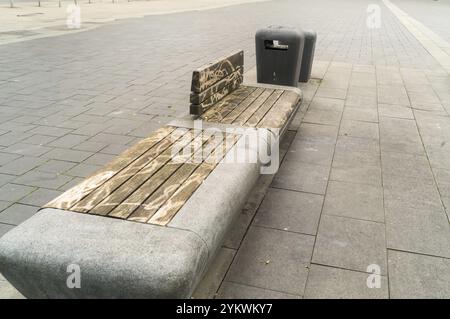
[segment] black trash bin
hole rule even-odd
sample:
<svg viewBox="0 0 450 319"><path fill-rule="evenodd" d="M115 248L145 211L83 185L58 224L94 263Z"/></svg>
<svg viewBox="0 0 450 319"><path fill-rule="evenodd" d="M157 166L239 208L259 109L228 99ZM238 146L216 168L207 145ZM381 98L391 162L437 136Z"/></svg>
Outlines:
<svg viewBox="0 0 450 319"><path fill-rule="evenodd" d="M305 39L304 47L302 57L300 73L299 82L308 82L311 76L311 71L313 63L314 54L317 35L316 32L308 30L303 30L304 35Z"/></svg>
<svg viewBox="0 0 450 319"><path fill-rule="evenodd" d="M257 73L257 82L271 84L292 86L297 87L300 74L301 63L305 38L303 32L292 28L277 26L270 26L266 28L258 30L255 35L256 49Z"/></svg>

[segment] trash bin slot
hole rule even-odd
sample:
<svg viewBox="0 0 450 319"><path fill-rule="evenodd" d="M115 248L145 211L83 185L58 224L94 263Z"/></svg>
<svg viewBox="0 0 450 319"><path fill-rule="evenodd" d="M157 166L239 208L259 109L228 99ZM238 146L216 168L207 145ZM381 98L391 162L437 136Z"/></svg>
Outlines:
<svg viewBox="0 0 450 319"><path fill-rule="evenodd" d="M266 49L271 50L281 50L285 51L288 50L289 46L288 44L283 43L278 40L266 40L264 41L265 47Z"/></svg>

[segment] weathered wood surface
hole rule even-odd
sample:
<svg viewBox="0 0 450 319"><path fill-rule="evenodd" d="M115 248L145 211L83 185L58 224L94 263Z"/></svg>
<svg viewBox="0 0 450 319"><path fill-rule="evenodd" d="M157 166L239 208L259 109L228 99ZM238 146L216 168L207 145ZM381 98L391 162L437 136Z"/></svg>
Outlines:
<svg viewBox="0 0 450 319"><path fill-rule="evenodd" d="M220 122L231 112L238 107L240 103L250 95L256 89L251 87L243 86L236 90L230 97L219 102L216 109L207 111L202 117L202 118L206 119L211 122Z"/></svg>
<svg viewBox="0 0 450 319"><path fill-rule="evenodd" d="M139 160L140 157L164 138L173 132L175 128L166 126L160 129L155 132L149 137L139 142L123 153L117 158L89 177L79 184L70 189L47 204L43 207L51 207L61 209L69 209L75 204L98 187L107 181L117 173L125 168L133 162Z"/></svg>
<svg viewBox="0 0 450 319"><path fill-rule="evenodd" d="M226 57L221 58L214 62L196 70L193 73L191 86L190 103L190 114L195 115L201 115L211 107L235 90L238 89L243 80L243 51L238 51Z"/></svg>
<svg viewBox="0 0 450 319"><path fill-rule="evenodd" d="M243 75L242 68L239 69L226 77L222 79L218 82L212 85L201 92L197 93L193 92L190 93L190 103L195 104L199 104L210 101L214 103L221 98L214 98L216 95L221 93L225 95L237 88L242 83L243 79Z"/></svg>
<svg viewBox="0 0 450 319"><path fill-rule="evenodd" d="M234 91L212 107L199 118L208 122L226 124L232 124L240 126L249 127L273 128L280 129L284 127L299 101L299 96L294 92L288 90L254 87L241 86L238 90Z"/></svg>
<svg viewBox="0 0 450 319"><path fill-rule="evenodd" d="M266 114L262 120L258 123L257 127L266 128L281 128L288 121L289 117L295 109L296 106L299 100L299 95L291 91L286 91L277 101L273 107Z"/></svg>
<svg viewBox="0 0 450 319"><path fill-rule="evenodd" d="M203 162L198 166L194 172L177 190L169 200L149 219L148 223L160 225L167 225L170 221L208 176L215 168L223 155L234 145L237 140L237 136L228 135L226 139L228 141L223 145L221 146L220 155L216 156L215 151Z"/></svg>
<svg viewBox="0 0 450 319"><path fill-rule="evenodd" d="M101 175L103 179L100 184L97 174L62 195L45 206L52 208L61 208L75 212L106 216L144 223L155 223L159 225L166 225L176 214L197 188L222 159L226 153L237 140L237 136L233 134L219 135L203 131L196 131L192 129L175 129L166 127L140 143L138 148L133 147L106 167L116 168L106 178ZM77 195L77 191L81 191L83 195ZM123 167L125 161L129 166Z"/></svg>
<svg viewBox="0 0 450 319"><path fill-rule="evenodd" d="M71 210L81 212L89 212L102 202L109 199L112 193L116 191L120 186L130 179L138 180L147 172L155 171L165 164L164 160L170 160L170 147L173 143L173 142L186 135L193 134L189 131L177 130L180 135L175 137L172 135L167 138L162 139L159 143L149 150L141 157L102 185L88 194L87 196L71 207ZM99 215L102 209L98 208ZM159 154L163 154L162 158ZM141 171L141 175L137 173Z"/></svg>
<svg viewBox="0 0 450 319"><path fill-rule="evenodd" d="M244 61L244 52L241 50L228 55L230 56L223 57L219 59L215 62L208 64L194 71L193 74L191 86L191 91L195 93L199 93L205 90L217 82L226 77L234 72L239 69L243 69Z"/></svg>

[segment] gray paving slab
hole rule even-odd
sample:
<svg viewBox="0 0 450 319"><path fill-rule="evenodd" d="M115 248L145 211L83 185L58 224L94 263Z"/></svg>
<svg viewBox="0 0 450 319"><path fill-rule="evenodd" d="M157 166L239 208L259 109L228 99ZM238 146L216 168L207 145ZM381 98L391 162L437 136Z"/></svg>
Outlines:
<svg viewBox="0 0 450 319"><path fill-rule="evenodd" d="M0 214L0 223L12 225L18 225L20 224L32 216L38 211L39 207L19 204L13 204L13 205L4 210Z"/></svg>
<svg viewBox="0 0 450 319"><path fill-rule="evenodd" d="M364 138L373 139L379 139L379 129L377 123L372 123L363 121L347 120L342 120L340 127L339 135Z"/></svg>
<svg viewBox="0 0 450 319"><path fill-rule="evenodd" d="M388 202L386 209L386 238L388 248L450 258L450 225L446 214L443 207L435 206L422 207L418 206L414 207L409 207L400 203L394 203Z"/></svg>
<svg viewBox="0 0 450 319"><path fill-rule="evenodd" d="M383 175L391 177L394 176L407 177L416 178L422 180L433 180L433 176L427 157L420 155L402 153L394 152L382 152L381 157L383 169Z"/></svg>
<svg viewBox="0 0 450 319"><path fill-rule="evenodd" d="M374 108L363 108L350 106L346 106L344 110L342 119L345 120L354 120L372 122L378 122L378 114L376 109Z"/></svg>
<svg viewBox="0 0 450 319"><path fill-rule="evenodd" d="M311 299L383 299L388 298L388 281L386 276L380 276L380 287L368 286L367 284L370 274L343 269L312 264L310 269L304 298Z"/></svg>
<svg viewBox="0 0 450 319"><path fill-rule="evenodd" d="M323 214L347 217L358 219L381 222L385 222L384 221L383 191L381 186L377 186L334 181L330 181L328 186L323 209Z"/></svg>
<svg viewBox="0 0 450 319"><path fill-rule="evenodd" d="M303 294L308 272L308 265L310 261L314 242L314 237L312 236L277 230L258 227L251 227L227 275L225 280L266 289L275 290L281 292L299 295Z"/></svg>
<svg viewBox="0 0 450 319"><path fill-rule="evenodd" d="M236 253L236 250L227 248L222 248L218 251L217 255L211 263L208 269L203 278L197 287L192 296L195 299L201 299L214 298L217 296L219 288L226 273L231 264Z"/></svg>
<svg viewBox="0 0 450 319"><path fill-rule="evenodd" d="M366 221L343 217L323 215L320 222L312 261L319 264L338 267L353 270L365 272L369 265L376 264L380 266L381 274L387 274L386 261L386 252L385 229L383 224L378 222Z"/></svg>
<svg viewBox="0 0 450 319"><path fill-rule="evenodd" d="M436 208L440 208L441 206L440 196L437 188L433 181L429 180L425 180L415 177L410 177L390 176L386 175L383 180L384 198L385 206L390 206L401 205L407 207L420 209L421 208L429 209L431 207Z"/></svg>
<svg viewBox="0 0 450 319"><path fill-rule="evenodd" d="M0 173L10 174L15 175L22 175L45 162L47 160L41 157L34 157L24 156L19 158L0 167Z"/></svg>
<svg viewBox="0 0 450 319"><path fill-rule="evenodd" d="M80 177L84 178L87 177L92 174L96 171L100 169L102 166L98 165L94 165L82 163L78 164L64 173L68 175L75 177Z"/></svg>
<svg viewBox="0 0 450 319"><path fill-rule="evenodd" d="M49 202L61 194L63 192L59 191L50 189L43 188L39 188L34 191L20 200L19 199L19 203L29 205L40 207Z"/></svg>
<svg viewBox="0 0 450 319"><path fill-rule="evenodd" d="M244 285L231 282L225 281L222 285L215 299L300 299L301 297L296 295L288 294L281 292Z"/></svg>
<svg viewBox="0 0 450 319"><path fill-rule="evenodd" d="M94 154L90 152L69 149L55 148L42 156L44 157L42 158L48 159L59 160L63 161L76 162L81 162Z"/></svg>
<svg viewBox="0 0 450 319"><path fill-rule="evenodd" d="M2 236L9 231L15 227L14 225L0 223L0 237Z"/></svg>
<svg viewBox="0 0 450 319"><path fill-rule="evenodd" d="M0 200L14 202L24 197L36 189L35 187L28 186L15 184L11 183L9 183L0 187Z"/></svg>
<svg viewBox="0 0 450 319"><path fill-rule="evenodd" d="M263 201L254 219L253 224L259 226L291 231L305 234L316 235L323 202L323 196L280 189L276 189L270 188Z"/></svg>
<svg viewBox="0 0 450 319"><path fill-rule="evenodd" d="M0 201L0 212L6 208L13 204L13 202L4 201Z"/></svg>
<svg viewBox="0 0 450 319"><path fill-rule="evenodd" d="M446 299L450 297L450 259L409 253L405 252L388 250L388 258L390 273L390 294L391 298L434 298Z"/></svg>
<svg viewBox="0 0 450 319"><path fill-rule="evenodd" d="M410 101L407 93L403 85L393 84L387 85L383 84L378 86L378 103L388 104L401 105L406 106L410 106Z"/></svg>
<svg viewBox="0 0 450 319"><path fill-rule="evenodd" d="M15 183L22 185L38 187L46 188L51 189L57 189L71 180L71 177L66 176L57 174L38 171L30 171L15 179L14 182Z"/></svg>
<svg viewBox="0 0 450 319"><path fill-rule="evenodd" d="M76 163L67 161L55 160L49 160L40 165L33 170L37 171L49 173L59 174L65 172L70 169L77 165Z"/></svg>
<svg viewBox="0 0 450 319"><path fill-rule="evenodd" d="M399 118L408 119L414 119L414 116L411 110L411 108L405 106L388 104L378 104L378 111L380 116L387 117Z"/></svg>
<svg viewBox="0 0 450 319"><path fill-rule="evenodd" d="M314 141L305 140L299 139L295 139L291 145L286 158L287 161L291 161L307 163L324 166L330 166L332 161L334 150L334 143L318 143Z"/></svg>
<svg viewBox="0 0 450 319"><path fill-rule="evenodd" d="M338 127L334 126L314 124L312 123L307 123L303 122L300 126L296 138L300 139L305 140L313 141L317 143L335 143L337 138L338 132Z"/></svg>
<svg viewBox="0 0 450 319"><path fill-rule="evenodd" d="M329 173L329 166L323 166L306 163L298 162L294 160L290 160L286 159L282 164L272 183L272 187L293 190L321 194L325 194Z"/></svg>

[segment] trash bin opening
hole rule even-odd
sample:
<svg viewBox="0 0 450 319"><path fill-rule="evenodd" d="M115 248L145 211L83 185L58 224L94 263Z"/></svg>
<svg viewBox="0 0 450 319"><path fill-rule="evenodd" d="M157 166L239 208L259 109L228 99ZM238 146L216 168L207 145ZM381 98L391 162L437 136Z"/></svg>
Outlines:
<svg viewBox="0 0 450 319"><path fill-rule="evenodd" d="M288 50L289 46L290 45L282 43L278 40L264 40L264 44L266 49L273 50Z"/></svg>

